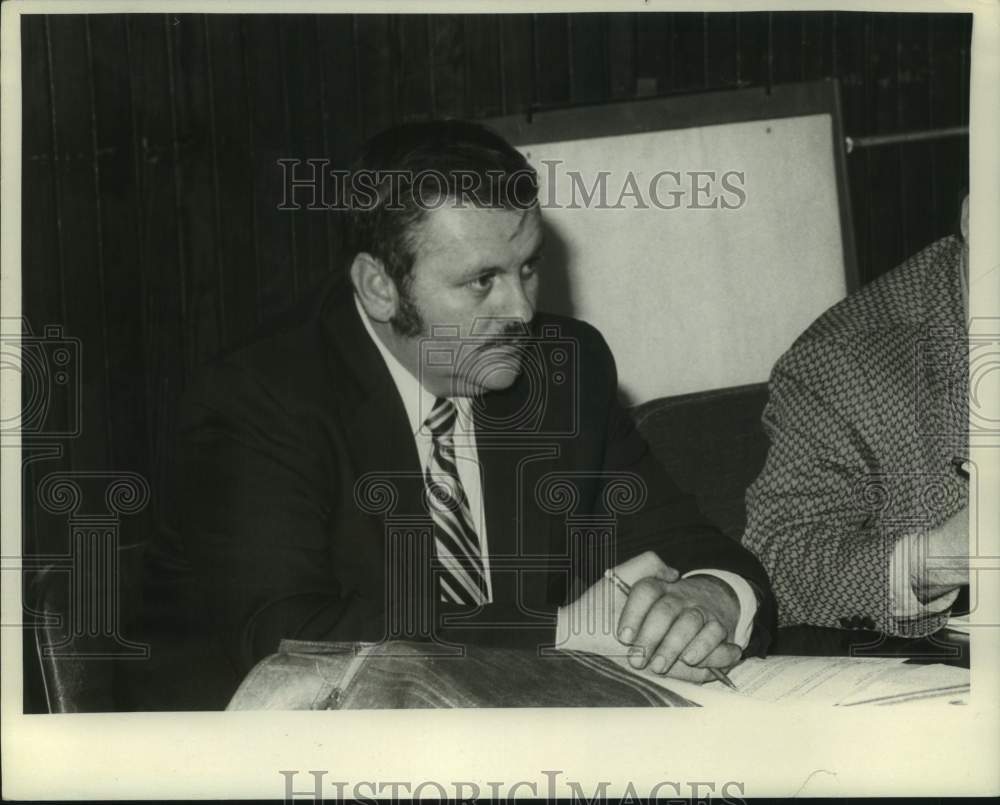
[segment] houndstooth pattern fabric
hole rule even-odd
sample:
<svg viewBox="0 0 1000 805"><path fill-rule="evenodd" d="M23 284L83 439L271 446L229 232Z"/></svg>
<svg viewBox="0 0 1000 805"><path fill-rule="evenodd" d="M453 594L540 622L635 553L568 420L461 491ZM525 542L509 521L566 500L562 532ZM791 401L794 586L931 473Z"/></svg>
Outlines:
<svg viewBox="0 0 1000 805"><path fill-rule="evenodd" d="M926 635L943 625L948 613L903 619L893 615L889 573L891 551L900 537L937 526L968 503L967 483L956 472L954 460L968 455L968 348L961 285L961 241L952 237L935 242L893 270L822 314L773 367L763 423L772 443L763 471L747 492L748 523L743 542L766 566L778 601L780 626L802 623L836 627L863 626L905 636Z"/></svg>

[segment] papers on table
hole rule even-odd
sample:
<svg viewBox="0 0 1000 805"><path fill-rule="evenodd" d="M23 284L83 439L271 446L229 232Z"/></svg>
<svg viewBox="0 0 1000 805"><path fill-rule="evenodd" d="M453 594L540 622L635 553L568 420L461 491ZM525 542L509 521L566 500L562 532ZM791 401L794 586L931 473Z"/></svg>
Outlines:
<svg viewBox="0 0 1000 805"><path fill-rule="evenodd" d="M843 705L876 704L894 704L931 698L947 698L964 703L969 690L969 671L965 669L937 664L925 665L908 664L901 658L807 657L780 656L764 660L752 658L733 669L730 676L742 695L755 699L774 702L813 702Z"/></svg>
<svg viewBox="0 0 1000 805"><path fill-rule="evenodd" d="M910 664L899 658L869 658L773 656L766 659L750 658L731 670L729 676L740 691L734 692L715 680L699 686L642 672L643 677L652 678L698 704L709 706L755 702L827 704L845 706L874 705L894 705L931 700L956 704L967 704L969 693L969 670L937 664L924 665Z"/></svg>

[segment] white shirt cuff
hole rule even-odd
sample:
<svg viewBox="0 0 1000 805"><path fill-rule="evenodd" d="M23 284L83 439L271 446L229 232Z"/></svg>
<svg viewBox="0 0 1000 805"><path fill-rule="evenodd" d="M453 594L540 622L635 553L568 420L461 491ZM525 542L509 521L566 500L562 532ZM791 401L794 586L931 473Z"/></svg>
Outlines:
<svg viewBox="0 0 1000 805"><path fill-rule="evenodd" d="M739 616L733 639L734 643L745 649L749 643L758 606L757 598L750 584L740 575L728 571L712 569L697 569L684 574L683 578L698 575L706 575L715 577L727 583L734 590L739 602Z"/></svg>
<svg viewBox="0 0 1000 805"><path fill-rule="evenodd" d="M915 534L898 539L890 557L889 577L890 581L890 603L892 615L898 619L909 619L921 616L940 614L950 609L959 594L959 590L955 589L929 601L925 604L918 599L913 588L913 580L910 575L910 557L913 552L922 550L924 543L920 539L920 534Z"/></svg>

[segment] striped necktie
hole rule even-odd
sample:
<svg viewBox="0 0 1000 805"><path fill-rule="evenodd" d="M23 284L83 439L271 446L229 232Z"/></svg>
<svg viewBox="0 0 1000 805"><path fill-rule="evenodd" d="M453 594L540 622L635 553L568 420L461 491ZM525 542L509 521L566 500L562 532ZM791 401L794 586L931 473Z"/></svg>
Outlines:
<svg viewBox="0 0 1000 805"><path fill-rule="evenodd" d="M442 571L439 576L439 587L442 601L471 605L483 604L488 600L481 545L474 526L468 501L457 470L453 440L453 432L458 412L453 402L439 397L425 423L432 435L432 451L424 474L430 511L435 524L435 549Z"/></svg>

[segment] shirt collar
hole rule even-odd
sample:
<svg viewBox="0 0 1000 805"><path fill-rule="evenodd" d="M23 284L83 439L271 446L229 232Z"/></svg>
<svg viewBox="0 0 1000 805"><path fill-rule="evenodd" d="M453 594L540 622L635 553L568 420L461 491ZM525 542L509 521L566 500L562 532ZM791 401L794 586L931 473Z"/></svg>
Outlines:
<svg viewBox="0 0 1000 805"><path fill-rule="evenodd" d="M374 343L386 365L404 405L411 431L415 435L421 432L429 435L429 431L422 426L435 405L436 397L424 388L418 380L392 353L374 330L368 316L364 310L355 293L354 301L358 314L368 335ZM469 397L450 397L458 410L456 430L471 429L471 410Z"/></svg>

